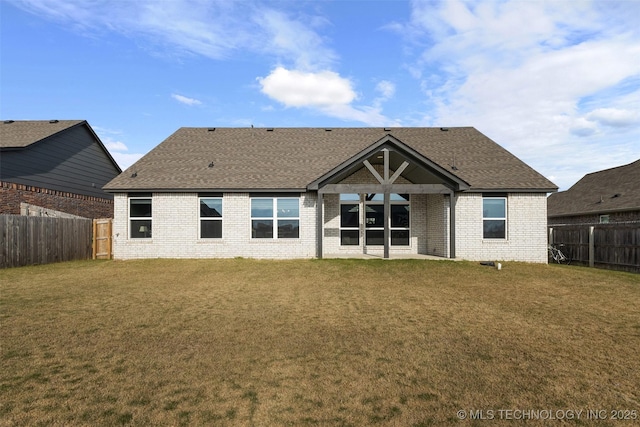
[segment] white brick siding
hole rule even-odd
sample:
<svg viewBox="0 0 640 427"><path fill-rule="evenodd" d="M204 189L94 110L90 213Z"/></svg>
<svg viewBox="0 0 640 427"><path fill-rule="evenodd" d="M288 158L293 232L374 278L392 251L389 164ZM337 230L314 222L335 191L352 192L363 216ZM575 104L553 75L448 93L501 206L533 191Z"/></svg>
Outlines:
<svg viewBox="0 0 640 427"><path fill-rule="evenodd" d="M114 196L113 250L115 259L150 258L218 258L241 257L264 258L312 258L316 256L316 194L307 193L300 196L300 237L296 239L251 239L250 198L248 193L224 193L223 198L223 239L199 239L199 202L197 193L154 193L152 197L152 239L129 239L128 197L122 192ZM547 263L546 195L542 193L512 193L507 196L507 236L506 240L482 239L482 195L478 193L464 193L456 196L456 257L471 260L509 260ZM419 195L411 195L411 238L409 247L390 247L390 254L424 254L448 257L450 249L449 232L449 196L437 194ZM340 246L339 195L327 193L324 197L324 224L323 257L337 254L358 255L365 252L382 256L383 247L364 248L364 228L361 229L360 246ZM343 182L361 182L372 178L370 174L360 176L356 173Z"/></svg>
<svg viewBox="0 0 640 427"><path fill-rule="evenodd" d="M507 197L507 239L483 239L482 216L482 193L465 193L457 196L456 205L456 257L469 260L504 260L547 263L546 206L546 193L510 193Z"/></svg>
<svg viewBox="0 0 640 427"><path fill-rule="evenodd" d="M197 193L152 193L152 239L129 239L128 199L126 194L116 194L114 198L114 235L113 246L114 258L119 259L148 258L219 258L242 257L265 258L315 258L316 248L315 208L316 198L315 194L303 194L300 198L300 237L296 239L251 239L250 198L248 193L224 193L223 198L223 214L222 239L199 239L199 202Z"/></svg>

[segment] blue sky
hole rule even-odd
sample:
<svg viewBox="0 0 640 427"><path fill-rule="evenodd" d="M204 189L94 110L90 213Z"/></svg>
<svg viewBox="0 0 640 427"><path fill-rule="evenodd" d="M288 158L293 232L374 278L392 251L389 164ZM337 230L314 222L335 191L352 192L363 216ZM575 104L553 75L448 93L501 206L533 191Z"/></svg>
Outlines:
<svg viewBox="0 0 640 427"><path fill-rule="evenodd" d="M180 127L246 127L474 126L566 190L586 173L624 164L640 159L640 1L414 1L294 1L0 0L0 118L5 119L86 119L124 169Z"/></svg>

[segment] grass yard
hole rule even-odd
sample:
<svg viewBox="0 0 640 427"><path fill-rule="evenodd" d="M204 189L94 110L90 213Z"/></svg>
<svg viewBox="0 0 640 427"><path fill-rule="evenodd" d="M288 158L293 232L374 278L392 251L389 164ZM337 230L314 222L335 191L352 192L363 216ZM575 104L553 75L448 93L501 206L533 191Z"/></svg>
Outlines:
<svg viewBox="0 0 640 427"><path fill-rule="evenodd" d="M639 425L640 408L640 275L567 266L506 263L501 271L474 263L438 261L326 260L272 261L236 260L205 260L89 261L0 270L0 425L150 425L333 426L391 425L408 426L451 425L565 425L561 420L526 422L510 419L507 410L553 411L553 418L575 412L570 425ZM587 419L587 410L606 411L604 420ZM629 411L615 414L636 420L612 421L612 410ZM481 411L495 422L475 420ZM466 419L459 420L459 410L465 410Z"/></svg>

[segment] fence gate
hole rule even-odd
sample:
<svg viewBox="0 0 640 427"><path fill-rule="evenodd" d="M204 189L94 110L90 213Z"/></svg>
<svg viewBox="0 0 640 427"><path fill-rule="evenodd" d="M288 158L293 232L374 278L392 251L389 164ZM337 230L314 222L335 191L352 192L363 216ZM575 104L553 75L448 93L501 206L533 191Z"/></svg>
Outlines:
<svg viewBox="0 0 640 427"><path fill-rule="evenodd" d="M102 219L93 219L93 259L112 259L112 218L104 218Z"/></svg>

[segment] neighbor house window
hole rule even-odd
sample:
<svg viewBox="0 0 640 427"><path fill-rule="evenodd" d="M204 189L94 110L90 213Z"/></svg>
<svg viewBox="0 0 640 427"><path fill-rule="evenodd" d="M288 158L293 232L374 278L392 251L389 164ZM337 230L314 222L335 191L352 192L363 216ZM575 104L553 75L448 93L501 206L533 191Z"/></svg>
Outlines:
<svg viewBox="0 0 640 427"><path fill-rule="evenodd" d="M506 239L506 233L507 211L506 207L507 203L506 197L501 197L492 196L488 197L483 197L483 239Z"/></svg>
<svg viewBox="0 0 640 427"><path fill-rule="evenodd" d="M205 239L218 238L216 239L222 238L222 197L199 197L200 227L200 238Z"/></svg>
<svg viewBox="0 0 640 427"><path fill-rule="evenodd" d="M360 232L360 198L359 194L340 194L340 244L344 246L356 246L360 244L359 238Z"/></svg>
<svg viewBox="0 0 640 427"><path fill-rule="evenodd" d="M264 197L255 197L251 199L251 216L252 238L271 238L284 239L299 238L299 198L283 197L270 198Z"/></svg>
<svg viewBox="0 0 640 427"><path fill-rule="evenodd" d="M137 195L129 198L130 238L151 238L152 234L152 200L151 195Z"/></svg>
<svg viewBox="0 0 640 427"><path fill-rule="evenodd" d="M599 218L599 223L604 224L610 223L610 215L600 215Z"/></svg>
<svg viewBox="0 0 640 427"><path fill-rule="evenodd" d="M390 244L393 246L409 246L410 242L410 196L407 194L394 194L390 194L390 216L389 220L390 232ZM384 228L385 224L384 209L384 194L367 194L365 198L365 244L371 246L384 245Z"/></svg>

